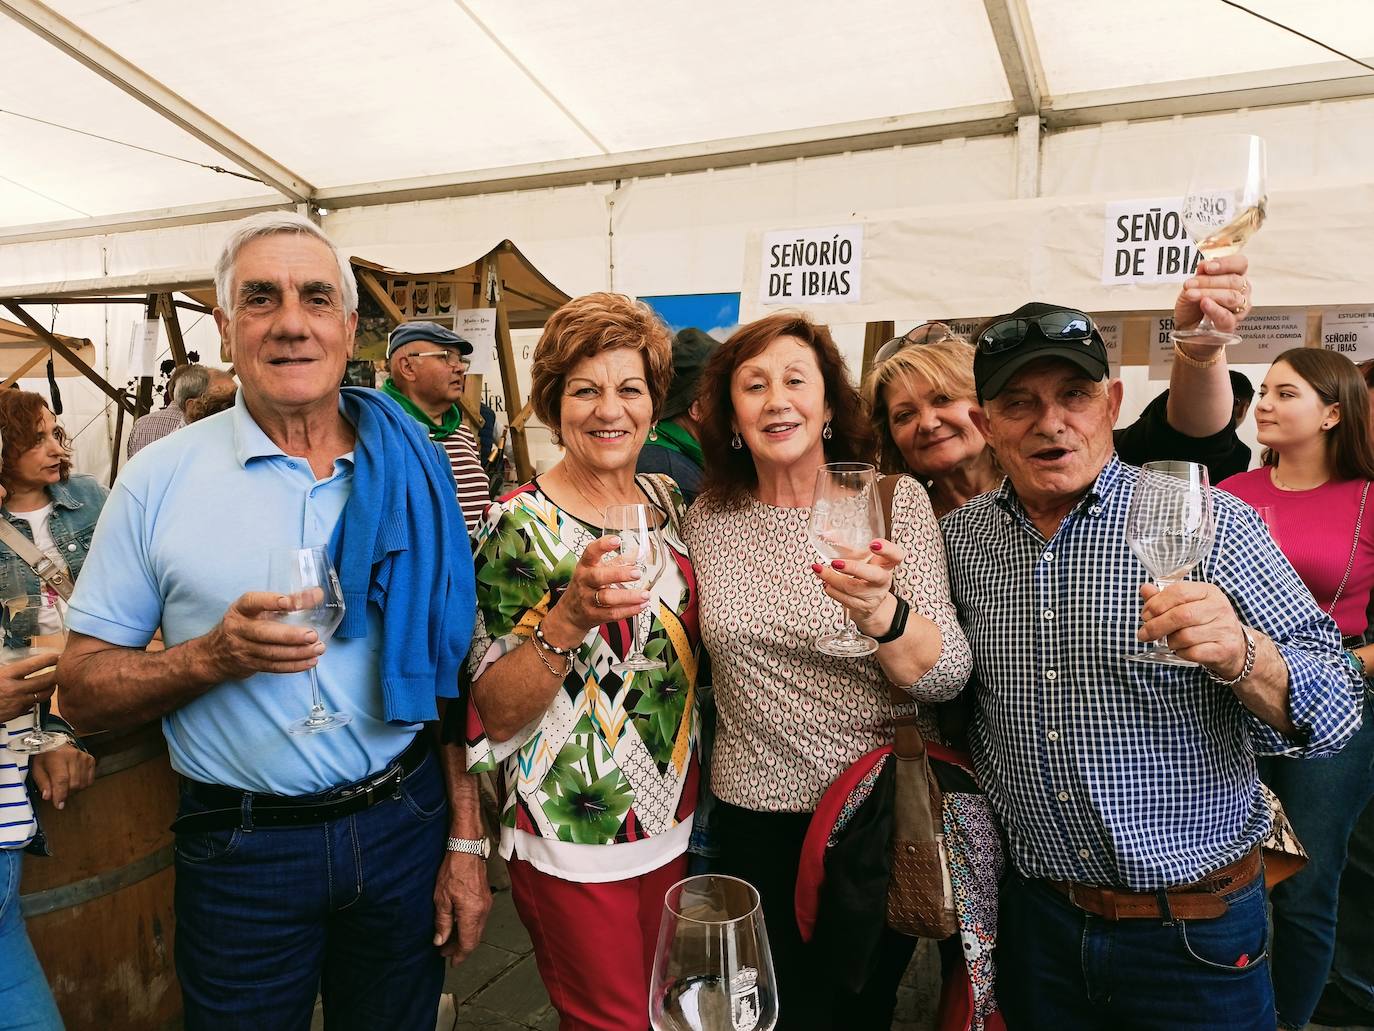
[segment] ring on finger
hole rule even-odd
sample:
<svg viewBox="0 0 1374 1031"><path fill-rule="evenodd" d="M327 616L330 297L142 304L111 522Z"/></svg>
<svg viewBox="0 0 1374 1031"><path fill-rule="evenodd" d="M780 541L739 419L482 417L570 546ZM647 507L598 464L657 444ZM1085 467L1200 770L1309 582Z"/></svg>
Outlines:
<svg viewBox="0 0 1374 1031"><path fill-rule="evenodd" d="M601 588L597 588L594 592L593 598L595 606L599 608L605 607L605 605L601 598Z"/></svg>

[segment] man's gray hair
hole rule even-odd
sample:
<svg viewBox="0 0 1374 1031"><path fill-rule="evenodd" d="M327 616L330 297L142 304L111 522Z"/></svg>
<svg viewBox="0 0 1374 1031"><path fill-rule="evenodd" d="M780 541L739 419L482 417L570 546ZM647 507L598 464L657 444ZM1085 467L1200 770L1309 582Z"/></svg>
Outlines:
<svg viewBox="0 0 1374 1031"><path fill-rule="evenodd" d="M211 380L211 371L203 365L193 364L179 367L173 374L169 382L172 403L178 408L184 410L185 402L201 395L207 390Z"/></svg>
<svg viewBox="0 0 1374 1031"><path fill-rule="evenodd" d="M234 303L232 276L237 255L246 244L258 238L281 233L291 233L311 236L326 245L334 255L338 266L345 319L357 310L358 298L356 281L349 264L322 229L306 217L292 211L272 211L255 214L238 222L226 242L216 263L214 274L216 294L219 307L232 315Z"/></svg>

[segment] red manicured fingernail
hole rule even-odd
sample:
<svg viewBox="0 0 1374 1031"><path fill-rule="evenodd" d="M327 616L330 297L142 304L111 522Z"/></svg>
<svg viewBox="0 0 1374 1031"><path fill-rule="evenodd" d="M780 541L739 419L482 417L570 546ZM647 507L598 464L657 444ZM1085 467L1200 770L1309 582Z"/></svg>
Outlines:
<svg viewBox="0 0 1374 1031"><path fill-rule="evenodd" d="M870 543L870 549L875 552L881 551L882 544L879 540L875 540Z"/></svg>
<svg viewBox="0 0 1374 1031"><path fill-rule="evenodd" d="M838 570L843 570L845 567L845 562L842 560L835 560L831 562L833 567Z"/></svg>
<svg viewBox="0 0 1374 1031"><path fill-rule="evenodd" d="M811 567L814 572L818 574L822 572L823 568L821 564L817 563L812 563Z"/></svg>

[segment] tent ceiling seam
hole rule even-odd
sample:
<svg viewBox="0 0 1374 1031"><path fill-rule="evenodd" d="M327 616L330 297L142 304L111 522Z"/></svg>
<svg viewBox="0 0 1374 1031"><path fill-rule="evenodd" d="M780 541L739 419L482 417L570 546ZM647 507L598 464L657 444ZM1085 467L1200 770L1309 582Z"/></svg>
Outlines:
<svg viewBox="0 0 1374 1031"><path fill-rule="evenodd" d="M454 0L454 2L474 24L528 80L551 103L589 140L594 144L603 155L609 155L611 151L533 72L514 52L471 8L465 0Z"/></svg>
<svg viewBox="0 0 1374 1031"><path fill-rule="evenodd" d="M314 193L313 186L163 84L80 28L37 0L0 0L0 11L50 44L222 155L255 175L265 184L297 202L307 202Z"/></svg>

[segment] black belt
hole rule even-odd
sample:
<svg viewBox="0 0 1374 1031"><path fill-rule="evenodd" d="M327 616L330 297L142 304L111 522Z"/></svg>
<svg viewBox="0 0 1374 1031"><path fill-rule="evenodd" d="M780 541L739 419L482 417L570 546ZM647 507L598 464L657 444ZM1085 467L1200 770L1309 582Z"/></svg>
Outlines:
<svg viewBox="0 0 1374 1031"><path fill-rule="evenodd" d="M322 795L282 796L255 793L189 780L184 781L185 789L190 796L211 809L179 816L170 828L176 833L193 833L240 828L294 827L321 824L362 811L399 795L403 781L421 765L431 752L429 735L422 729L402 753L378 774Z"/></svg>

